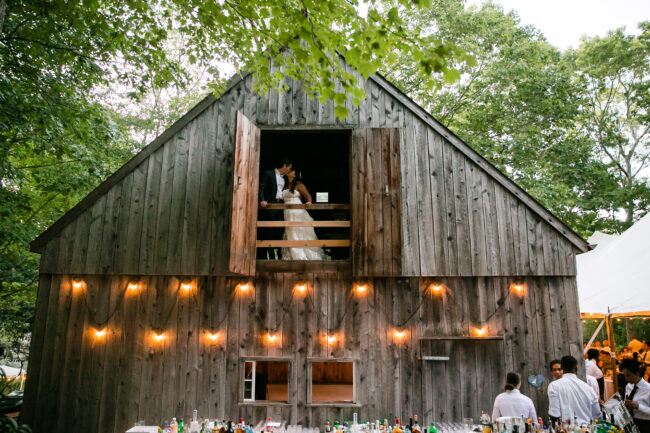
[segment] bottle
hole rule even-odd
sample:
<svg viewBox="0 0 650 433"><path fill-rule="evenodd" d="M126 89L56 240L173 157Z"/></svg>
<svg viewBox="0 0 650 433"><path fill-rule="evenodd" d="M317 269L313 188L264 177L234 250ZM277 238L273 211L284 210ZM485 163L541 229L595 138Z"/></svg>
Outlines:
<svg viewBox="0 0 650 433"><path fill-rule="evenodd" d="M198 412L195 408L195 410L193 410L192 419L189 425L189 433L199 433L199 432L201 428L198 421Z"/></svg>
<svg viewBox="0 0 650 433"><path fill-rule="evenodd" d="M325 432L327 433L331 433L332 431L332 427L331 427L329 419L326 419L326 423Z"/></svg>
<svg viewBox="0 0 650 433"><path fill-rule="evenodd" d="M273 431L273 427L271 425L272 420L270 416L267 421L265 431L267 432L271 432Z"/></svg>
<svg viewBox="0 0 650 433"><path fill-rule="evenodd" d="M418 423L418 418L417 414L414 414L413 419L413 424L411 430L414 433L421 433L422 431L422 430Z"/></svg>
<svg viewBox="0 0 650 433"><path fill-rule="evenodd" d="M434 422L431 422L428 432L429 433L437 433L437 429Z"/></svg>
<svg viewBox="0 0 650 433"><path fill-rule="evenodd" d="M400 422L398 418L396 418L396 422L395 426L393 430L393 433L403 433L403 429L401 429L401 427Z"/></svg>

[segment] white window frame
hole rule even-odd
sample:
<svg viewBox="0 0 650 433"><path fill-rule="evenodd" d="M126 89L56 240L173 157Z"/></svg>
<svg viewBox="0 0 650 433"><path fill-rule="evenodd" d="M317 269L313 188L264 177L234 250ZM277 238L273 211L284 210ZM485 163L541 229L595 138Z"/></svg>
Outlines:
<svg viewBox="0 0 650 433"><path fill-rule="evenodd" d="M239 381L241 401L243 403L256 403L260 405L276 405L291 404L291 394L293 361L293 357L286 357L282 356L276 357L254 356L242 356L240 359L240 376L241 380ZM287 403L265 400L255 400L255 391L256 381L255 383L256 365L257 362L287 362L288 366L287 397ZM251 398L245 398L245 382L250 382L252 386L252 394ZM245 379L246 367L246 363L250 362L253 366L251 379Z"/></svg>
<svg viewBox="0 0 650 433"><path fill-rule="evenodd" d="M256 365L257 361L253 360L244 360L244 369L243 386L244 384L243 393L243 402L251 402L255 401L255 387ZM246 378L246 364L251 362L252 366L251 378L249 379ZM246 392L246 382L251 382L251 398L246 398L245 394Z"/></svg>

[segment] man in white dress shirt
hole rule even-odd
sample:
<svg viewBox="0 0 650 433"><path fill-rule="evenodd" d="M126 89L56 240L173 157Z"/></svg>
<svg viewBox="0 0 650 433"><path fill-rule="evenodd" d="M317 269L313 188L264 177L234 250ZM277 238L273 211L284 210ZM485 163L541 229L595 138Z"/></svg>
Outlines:
<svg viewBox="0 0 650 433"><path fill-rule="evenodd" d="M548 387L549 407L549 415L553 421L577 418L578 424L587 424L594 420L600 419L601 415L600 406L598 401L598 397L588 384L578 378L576 374L578 362L573 356L564 356L561 360L562 368L564 372L563 377L550 383Z"/></svg>
<svg viewBox="0 0 650 433"><path fill-rule="evenodd" d="M530 398L520 393L519 389L521 385L521 379L519 374L513 372L509 372L506 377L506 383L504 387L505 392L498 395L494 402L492 417L493 422L496 422L497 418L502 417L518 417L523 416L524 420L531 418L534 422L537 418L533 402Z"/></svg>
<svg viewBox="0 0 650 433"><path fill-rule="evenodd" d="M630 411L635 423L639 429L640 433L650 433L650 385L643 379L641 371L640 364L635 359L623 359L620 365L620 368L628 383L625 389L625 406Z"/></svg>
<svg viewBox="0 0 650 433"><path fill-rule="evenodd" d="M603 400L604 390L604 381L603 374L601 370L598 365L599 357L600 353L598 349L589 349L587 353L587 359L585 360L585 364L586 374L591 377L595 378L598 384L599 392L596 394Z"/></svg>

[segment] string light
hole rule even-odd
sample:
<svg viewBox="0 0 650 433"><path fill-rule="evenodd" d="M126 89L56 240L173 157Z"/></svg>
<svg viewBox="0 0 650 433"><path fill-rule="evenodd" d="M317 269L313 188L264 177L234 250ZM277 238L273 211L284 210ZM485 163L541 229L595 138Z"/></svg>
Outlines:
<svg viewBox="0 0 650 433"><path fill-rule="evenodd" d="M333 344L337 342L338 338L336 335L327 335L326 338L328 344Z"/></svg>
<svg viewBox="0 0 650 433"><path fill-rule="evenodd" d="M135 282L129 282L129 283L127 287L130 292L136 292L140 290L140 286L139 283Z"/></svg>
<svg viewBox="0 0 650 433"><path fill-rule="evenodd" d="M82 280L73 280L72 285L73 290L76 291L80 291L82 290L84 285L84 281Z"/></svg>
<svg viewBox="0 0 650 433"><path fill-rule="evenodd" d="M153 337L154 341L155 341L159 343L165 340L166 338L166 334L163 332L154 332Z"/></svg>
<svg viewBox="0 0 650 433"><path fill-rule="evenodd" d="M400 342L404 341L408 334L409 333L405 330L394 329L392 334L393 336L394 341L399 342Z"/></svg>
<svg viewBox="0 0 650 433"><path fill-rule="evenodd" d="M217 343L220 339L220 336L218 332L208 332L210 331L206 332L206 337L209 341L213 343Z"/></svg>
<svg viewBox="0 0 650 433"><path fill-rule="evenodd" d="M444 287L442 284L435 283L431 283L428 288L431 293L435 295L440 295L443 293Z"/></svg>
<svg viewBox="0 0 650 433"><path fill-rule="evenodd" d="M181 288L185 293L189 293L193 290L193 286L192 283L188 282L183 282L185 283L181 283Z"/></svg>
<svg viewBox="0 0 650 433"><path fill-rule="evenodd" d="M368 291L368 287L367 284L356 284L354 288L354 290L357 296L364 296L366 295Z"/></svg>
<svg viewBox="0 0 650 433"><path fill-rule="evenodd" d="M525 285L521 283L513 283L511 286L511 288L516 294L520 296L524 295L525 289Z"/></svg>
<svg viewBox="0 0 650 433"><path fill-rule="evenodd" d="M107 333L106 328L101 328L103 329L95 329L94 332L94 336L96 340L103 340Z"/></svg>
<svg viewBox="0 0 650 433"><path fill-rule="evenodd" d="M299 283L295 285L294 288L298 293L302 295L306 293L308 289L308 288L307 284L303 283Z"/></svg>
<svg viewBox="0 0 650 433"><path fill-rule="evenodd" d="M241 295L245 295L252 291L252 286L250 283L246 282L245 283L241 283L236 286L236 291Z"/></svg>
<svg viewBox="0 0 650 433"><path fill-rule="evenodd" d="M474 336L478 337L482 337L486 334L487 328L485 327L478 328L474 327L473 330L473 332Z"/></svg>
<svg viewBox="0 0 650 433"><path fill-rule="evenodd" d="M267 343L269 344L273 344L279 341L279 337L277 334L273 334L267 333L265 337Z"/></svg>

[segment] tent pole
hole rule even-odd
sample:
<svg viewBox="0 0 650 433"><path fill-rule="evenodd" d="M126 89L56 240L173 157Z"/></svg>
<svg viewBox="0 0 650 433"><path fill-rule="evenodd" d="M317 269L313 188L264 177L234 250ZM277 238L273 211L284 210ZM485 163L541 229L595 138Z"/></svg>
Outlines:
<svg viewBox="0 0 650 433"><path fill-rule="evenodd" d="M607 332L610 349L615 354L615 343L613 331L613 325L611 316L608 313L606 317ZM613 383L614 393L618 392L618 382L616 361L615 357L612 357L614 361L613 367L612 378Z"/></svg>

